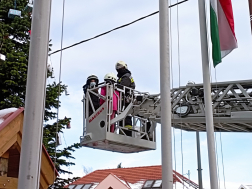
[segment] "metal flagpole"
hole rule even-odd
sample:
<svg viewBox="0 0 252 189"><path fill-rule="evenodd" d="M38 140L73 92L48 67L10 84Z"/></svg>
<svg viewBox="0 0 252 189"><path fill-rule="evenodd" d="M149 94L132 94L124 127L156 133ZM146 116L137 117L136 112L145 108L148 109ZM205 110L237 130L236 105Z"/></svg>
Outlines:
<svg viewBox="0 0 252 189"><path fill-rule="evenodd" d="M252 33L252 0L248 0L249 5L250 19L251 31Z"/></svg>
<svg viewBox="0 0 252 189"><path fill-rule="evenodd" d="M196 136L197 148L197 152L198 168L198 177L199 189L203 189L202 179L202 175L201 160L200 145L199 131L196 131Z"/></svg>
<svg viewBox="0 0 252 189"><path fill-rule="evenodd" d="M49 36L50 15L51 7L51 0L34 0L34 5L32 17L31 41L30 45L29 58L27 79L27 83L25 105L24 121L22 139L21 153L19 170L18 189L39 189L40 171L41 158L42 144L42 140L44 112L45 100L45 94L47 67L48 48Z"/></svg>
<svg viewBox="0 0 252 189"><path fill-rule="evenodd" d="M206 126L207 136L208 152L209 162L210 180L210 184L212 189L218 189L217 168L216 160L215 143L214 134L213 113L212 109L211 88L210 82L209 65L208 45L207 36L206 23L205 4L205 0L198 0L199 13L200 29L201 44L202 62L203 77L204 97L205 106Z"/></svg>
<svg viewBox="0 0 252 189"><path fill-rule="evenodd" d="M170 88L170 73L169 50L169 32L168 34L169 28L169 15L168 0L159 0L159 16L160 50L160 77L161 99L161 128L162 158L162 189L173 189L173 179L172 160L172 156L171 123L171 111Z"/></svg>

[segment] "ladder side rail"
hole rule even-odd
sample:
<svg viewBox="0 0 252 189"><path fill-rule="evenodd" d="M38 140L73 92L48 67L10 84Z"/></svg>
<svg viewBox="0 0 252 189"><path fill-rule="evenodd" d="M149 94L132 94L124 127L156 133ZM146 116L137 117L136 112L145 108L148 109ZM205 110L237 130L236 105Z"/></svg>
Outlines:
<svg viewBox="0 0 252 189"><path fill-rule="evenodd" d="M175 94L176 90L175 89L171 89L170 93L171 95L171 99Z"/></svg>
<svg viewBox="0 0 252 189"><path fill-rule="evenodd" d="M222 126L229 126L230 129L229 128L230 132L235 132L233 131L238 132L243 132L241 130L235 127L231 127L231 126L225 123L221 123L222 128L225 128ZM230 130L231 128L233 130ZM227 129L227 128L226 127L226 129Z"/></svg>
<svg viewBox="0 0 252 189"><path fill-rule="evenodd" d="M239 89L241 90L243 95L248 98L252 98L245 90L241 85L242 84L236 84ZM250 100L250 105L252 105L252 103Z"/></svg>
<svg viewBox="0 0 252 189"><path fill-rule="evenodd" d="M189 127L187 123L183 123L186 125L182 127L182 128L185 127L183 128L188 128L191 127L189 128L195 131L205 131L205 127L201 127L194 125L195 126L190 125ZM178 123L172 125L174 126L172 127L176 128L181 129L181 126L182 125L178 125Z"/></svg>
<svg viewBox="0 0 252 189"><path fill-rule="evenodd" d="M176 102L172 102L172 108L174 108L178 103L179 105L180 100L185 97L185 96L189 91L191 88L192 87L190 87L186 88L183 92L184 93L180 93L182 94L174 101Z"/></svg>
<svg viewBox="0 0 252 189"><path fill-rule="evenodd" d="M238 123L244 125L252 129L252 125L250 125L246 123L240 122L242 123Z"/></svg>
<svg viewBox="0 0 252 189"><path fill-rule="evenodd" d="M242 132L250 132L250 130L241 128L241 127L235 125L230 123L224 123L227 125L236 129L240 130Z"/></svg>
<svg viewBox="0 0 252 189"><path fill-rule="evenodd" d="M237 100L241 100L242 102L242 98L237 94L233 88L231 89L230 90L236 98ZM241 105L245 110L249 111L249 109L247 105L245 103L241 103Z"/></svg>
<svg viewBox="0 0 252 189"><path fill-rule="evenodd" d="M216 101L213 106L213 110L214 109L219 105L221 101L233 86L233 84L229 84L229 85L225 90L219 97Z"/></svg>
<svg viewBox="0 0 252 189"><path fill-rule="evenodd" d="M231 101L230 103L232 107L233 112L236 108L236 111L242 111L238 104L237 105L236 101Z"/></svg>
<svg viewBox="0 0 252 189"><path fill-rule="evenodd" d="M212 88L216 87L216 85L219 87L226 87L231 84L235 84L234 85L238 83L239 84L246 86L250 88L252 87L252 80L240 80L236 81L232 81L218 82L211 83ZM203 89L203 84L192 84L189 86L200 87L202 86ZM183 85L182 87L184 87Z"/></svg>
<svg viewBox="0 0 252 189"><path fill-rule="evenodd" d="M215 88L216 86L220 87L224 87L224 88L231 84L237 85L235 84L241 84L242 86L246 86L246 88L252 88L252 80L240 80L238 81L233 81L217 82L211 83L211 88ZM201 83L199 84L190 84L191 87L202 88L203 88L203 84ZM189 86L179 86L181 87L171 89L171 90L175 90L184 89L188 87Z"/></svg>
<svg viewBox="0 0 252 189"><path fill-rule="evenodd" d="M226 88L221 87L223 88L218 88L217 92L215 92L215 93L212 97L212 101L215 101L216 98L219 97L220 92L221 92Z"/></svg>
<svg viewBox="0 0 252 189"><path fill-rule="evenodd" d="M184 123L187 127L195 131L202 131L202 129L197 128L193 127L189 124L188 123Z"/></svg>
<svg viewBox="0 0 252 189"><path fill-rule="evenodd" d="M111 132L110 126L111 124L111 116L113 113L113 91L112 91L113 89L111 85L107 84L106 87L106 93L107 105L108 109L107 114L107 127L106 131L109 132Z"/></svg>
<svg viewBox="0 0 252 189"><path fill-rule="evenodd" d="M226 101L232 101L239 100L249 104L252 99L252 97L241 97L241 95L237 94L240 95L236 98L232 98L224 99Z"/></svg>
<svg viewBox="0 0 252 189"><path fill-rule="evenodd" d="M161 101L160 95L155 101L153 105L155 106L159 106L157 104L159 103L160 105L160 99Z"/></svg>
<svg viewBox="0 0 252 189"><path fill-rule="evenodd" d="M172 101L171 99L172 103L176 97L177 99L177 97L182 91L182 89L179 89L175 90L174 91L175 94L174 96L172 96ZM176 91L178 92L176 93L175 93Z"/></svg>
<svg viewBox="0 0 252 189"><path fill-rule="evenodd" d="M119 115L122 111L123 107L123 101L122 100L123 96L123 92L121 91L119 91L119 98L118 100L119 104L118 109L118 113Z"/></svg>
<svg viewBox="0 0 252 189"><path fill-rule="evenodd" d="M252 87L252 80L239 80L237 81L229 81L214 83L212 83L212 85L216 85L216 84L220 86L228 86L230 84L235 84L233 85L238 84L247 85L251 87Z"/></svg>
<svg viewBox="0 0 252 189"><path fill-rule="evenodd" d="M86 133L86 111L87 113L86 109L87 111L86 104L86 97L84 93L83 96L83 100L82 98L83 106L83 135L82 135L83 137Z"/></svg>
<svg viewBox="0 0 252 189"><path fill-rule="evenodd" d="M216 123L213 125L217 128L224 130L228 132L232 132L232 130L225 128L221 123L217 123L217 125Z"/></svg>
<svg viewBox="0 0 252 189"><path fill-rule="evenodd" d="M86 104L85 102L86 109L85 113L86 115L85 114L86 122L88 117L89 119L89 99L87 95L88 91L87 91L85 96ZM87 124L86 123L86 125L87 125Z"/></svg>

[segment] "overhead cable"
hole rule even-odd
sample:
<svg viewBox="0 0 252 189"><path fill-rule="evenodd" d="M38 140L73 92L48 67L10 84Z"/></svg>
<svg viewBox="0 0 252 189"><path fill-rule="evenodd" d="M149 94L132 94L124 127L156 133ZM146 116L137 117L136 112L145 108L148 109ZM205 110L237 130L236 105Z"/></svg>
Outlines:
<svg viewBox="0 0 252 189"><path fill-rule="evenodd" d="M59 119L59 113L60 101L61 85L61 80L62 64L62 49L63 45L64 29L64 25L65 9L65 0L63 0L62 18L61 35L61 39L60 62L59 74L58 83L58 87L57 104L57 119L55 137L56 140L55 143L54 162L54 164L55 166L56 165L57 153L57 143L58 135ZM55 181L55 173L53 176L53 178ZM54 172L55 172L56 167L54 166Z"/></svg>
<svg viewBox="0 0 252 189"><path fill-rule="evenodd" d="M159 11L155 11L157 12L154 12L150 14L133 21L127 24L122 25L106 32L100 34L95 36L96 37L94 37L84 40L81 41L72 45L66 47L62 49L57 50L49 54L49 56L51 55L62 51L73 47L81 44L94 39L102 36L107 34L111 32L125 27L137 22L146 18L154 15L158 13L159 13ZM189 0L184 0L182 1L181 1L170 6L168 7L170 8L174 6L178 5L187 1Z"/></svg>

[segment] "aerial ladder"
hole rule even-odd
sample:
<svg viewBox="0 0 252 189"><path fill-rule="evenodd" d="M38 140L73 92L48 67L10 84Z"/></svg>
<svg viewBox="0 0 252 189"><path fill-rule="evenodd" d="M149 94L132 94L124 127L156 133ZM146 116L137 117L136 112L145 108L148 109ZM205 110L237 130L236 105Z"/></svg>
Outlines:
<svg viewBox="0 0 252 189"><path fill-rule="evenodd" d="M161 122L161 99L160 94L150 94L147 92L141 92L123 86L113 85L102 83L96 87L88 90L83 99L84 109L84 115L83 134L80 138L81 145L93 148L124 153L132 153L156 149L156 125ZM211 84L214 127L215 132L252 132L252 80L244 80L242 81L218 82ZM189 82L186 86L171 89L172 123L172 127L188 131L206 131L204 104L204 95L203 84L196 84L193 82ZM118 100L118 109L117 116L112 119L109 117L112 113L112 97L116 89L119 93ZM94 109L90 95L91 93L106 101L96 110ZM131 129L125 127L124 120L128 115L132 116L133 126ZM107 87L107 94L103 96L93 91L105 86ZM93 110L93 114L89 116L88 113L89 103ZM112 133L109 129L113 123L116 129ZM125 134L125 130L130 130L132 134L131 137ZM125 102L128 102L129 106L125 106Z"/></svg>

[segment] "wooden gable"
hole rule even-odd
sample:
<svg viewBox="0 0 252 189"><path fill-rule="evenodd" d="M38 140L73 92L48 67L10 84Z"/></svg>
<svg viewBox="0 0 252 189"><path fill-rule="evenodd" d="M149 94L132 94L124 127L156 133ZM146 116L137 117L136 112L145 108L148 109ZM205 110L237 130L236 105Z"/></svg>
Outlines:
<svg viewBox="0 0 252 189"><path fill-rule="evenodd" d="M0 124L0 189L16 189L18 184L18 178L19 166L22 138L23 123L24 115L24 110L25 109L21 108L8 117L4 122ZM54 166L44 146L42 148L41 166L40 179L40 189L47 189L49 185L53 184L53 183L56 178L58 174L56 170L54 170Z"/></svg>

